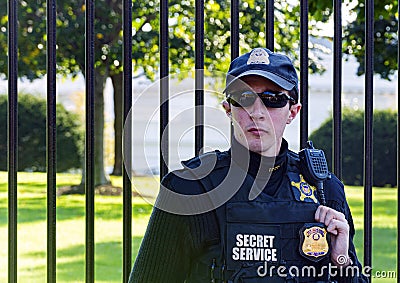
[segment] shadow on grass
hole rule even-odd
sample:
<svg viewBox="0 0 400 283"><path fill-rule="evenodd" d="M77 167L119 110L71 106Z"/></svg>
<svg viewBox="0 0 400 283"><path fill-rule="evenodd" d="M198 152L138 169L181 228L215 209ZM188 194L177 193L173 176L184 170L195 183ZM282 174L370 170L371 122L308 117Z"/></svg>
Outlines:
<svg viewBox="0 0 400 283"><path fill-rule="evenodd" d="M0 193L2 191L7 192L8 188L8 183L6 182L0 182Z"/></svg>
<svg viewBox="0 0 400 283"><path fill-rule="evenodd" d="M18 223L30 223L40 221L46 221L46 201L44 197L36 197L34 198L19 198L17 206L18 211L17 218ZM0 206L0 226L7 225L8 221L8 210L6 201L2 201L2 203Z"/></svg>
<svg viewBox="0 0 400 283"><path fill-rule="evenodd" d="M373 211L374 215L392 215L396 216L397 212L396 210L397 208L397 200L395 199L373 199ZM353 215L357 213L363 213L364 205L364 200L362 199L352 199L349 202L350 207Z"/></svg>
<svg viewBox="0 0 400 283"><path fill-rule="evenodd" d="M46 181L42 182L44 183L38 182L18 182L18 192L23 192L42 193L46 193L47 190L46 185ZM0 192L7 192L8 190L8 183L6 182L0 182Z"/></svg>
<svg viewBox="0 0 400 283"><path fill-rule="evenodd" d="M115 241L95 243L95 276L96 282L122 282L122 243ZM64 249L58 249L57 252L57 270L56 270L57 282L85 282L85 244L80 245L74 245ZM23 274L20 282L29 282L29 278L24 278L25 273L27 277L30 273L36 279L40 280L45 274L45 266L37 264L29 267L29 273L23 270L22 269ZM136 256L137 250L140 245L142 238L137 236L132 238L133 254L133 263ZM46 252L35 252L33 253L25 253L23 256L34 258L46 258Z"/></svg>
<svg viewBox="0 0 400 283"><path fill-rule="evenodd" d="M393 271L397 269L396 265L397 251L396 244L397 246L397 232L395 228L382 228L374 227L373 230L372 253L373 259L372 257L373 270L376 271L378 270L383 271ZM361 263L363 263L364 246L363 231L362 229L357 229L355 238L354 242L356 246L357 251L357 255Z"/></svg>
<svg viewBox="0 0 400 283"><path fill-rule="evenodd" d="M44 197L35 196L34 198L22 198L18 199L18 213L17 218L19 224L39 222L42 221L46 221L47 215L47 209L46 198ZM56 213L57 221L61 221L81 218L85 218L85 206L84 197L78 199L76 198L70 198L66 197L61 204L57 205L57 209ZM110 220L117 219L122 219L122 214L123 212L121 203L109 202L100 202L95 204L95 218L98 219ZM134 204L132 207L132 217L137 218L142 217L151 213L152 207L151 205L144 203L142 204ZM2 201L0 204L0 226L7 225L8 221L8 216L7 201Z"/></svg>

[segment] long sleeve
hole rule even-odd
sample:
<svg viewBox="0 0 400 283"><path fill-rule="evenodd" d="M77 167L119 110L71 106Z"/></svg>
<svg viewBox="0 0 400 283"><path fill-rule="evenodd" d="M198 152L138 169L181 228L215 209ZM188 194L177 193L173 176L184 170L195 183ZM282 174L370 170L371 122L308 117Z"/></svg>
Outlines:
<svg viewBox="0 0 400 283"><path fill-rule="evenodd" d="M355 233L354 225L352 217L349 206L345 201L344 208L344 213L350 227L349 248L349 255L353 263L352 267L347 269L347 275L345 271L344 276L338 277L336 278L339 283L345 283L349 282L356 283L361 283L368 282L367 278L362 274L362 268L361 264L357 259L355 247L353 242ZM353 275L353 270L355 271Z"/></svg>
<svg viewBox="0 0 400 283"><path fill-rule="evenodd" d="M180 215L169 213L154 207L150 220L131 274L129 282L152 283L164 282L173 283L183 283L190 274L194 259L203 252L209 243L219 239L219 231L214 211L196 215ZM199 194L202 190L198 182L189 182L183 181L172 174L168 174L162 181L164 187L173 191L181 193L190 192L193 194Z"/></svg>
<svg viewBox="0 0 400 283"><path fill-rule="evenodd" d="M368 280L362 273L363 269L361 264L358 259L356 254L356 250L353 242L355 233L355 230L353 220L350 209L345 196L344 187L342 183L338 180L336 176L332 175L332 179L325 183L326 187L331 189L327 189L327 205L338 211L342 212L348 222L350 230L349 233L349 250L348 252L353 264L346 269L345 267L341 275L338 269L337 274L333 279L340 283L361 283L368 282Z"/></svg>
<svg viewBox="0 0 400 283"><path fill-rule="evenodd" d="M138 282L143 283L149 282L153 283L162 282L176 282L183 283L188 270L190 245L188 227L185 223L185 217L168 213L158 209L154 208L144 237L129 280L130 283Z"/></svg>

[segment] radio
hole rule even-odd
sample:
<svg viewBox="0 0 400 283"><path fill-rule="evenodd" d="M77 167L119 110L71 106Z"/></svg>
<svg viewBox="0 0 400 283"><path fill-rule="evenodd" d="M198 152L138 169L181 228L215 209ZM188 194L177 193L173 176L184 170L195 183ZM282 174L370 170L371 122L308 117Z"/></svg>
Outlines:
<svg viewBox="0 0 400 283"><path fill-rule="evenodd" d="M327 162L323 150L317 149L314 148L312 141L307 141L307 147L301 150L299 153L301 170L304 175L306 181L316 186L319 198L322 205L326 205L325 194L324 195L323 183L330 175L328 168Z"/></svg>

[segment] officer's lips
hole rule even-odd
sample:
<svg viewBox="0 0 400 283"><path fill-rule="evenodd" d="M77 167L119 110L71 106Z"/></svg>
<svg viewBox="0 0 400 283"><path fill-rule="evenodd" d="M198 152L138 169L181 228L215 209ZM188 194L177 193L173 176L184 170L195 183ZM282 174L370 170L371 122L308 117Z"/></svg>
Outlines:
<svg viewBox="0 0 400 283"><path fill-rule="evenodd" d="M251 127L247 129L248 132L256 136L261 136L263 134L267 133L267 131L261 128L255 127Z"/></svg>

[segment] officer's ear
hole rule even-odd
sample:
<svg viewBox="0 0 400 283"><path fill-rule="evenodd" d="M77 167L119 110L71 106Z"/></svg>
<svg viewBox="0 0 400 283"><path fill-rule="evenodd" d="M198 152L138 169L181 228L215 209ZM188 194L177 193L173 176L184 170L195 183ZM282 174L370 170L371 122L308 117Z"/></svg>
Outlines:
<svg viewBox="0 0 400 283"><path fill-rule="evenodd" d="M301 107L301 103L299 101L298 103L291 105L290 106L288 118L286 122L286 124L290 124L294 119L300 111Z"/></svg>
<svg viewBox="0 0 400 283"><path fill-rule="evenodd" d="M225 100L222 103L222 105L225 111L227 116L230 118L231 118L231 107L229 103Z"/></svg>

